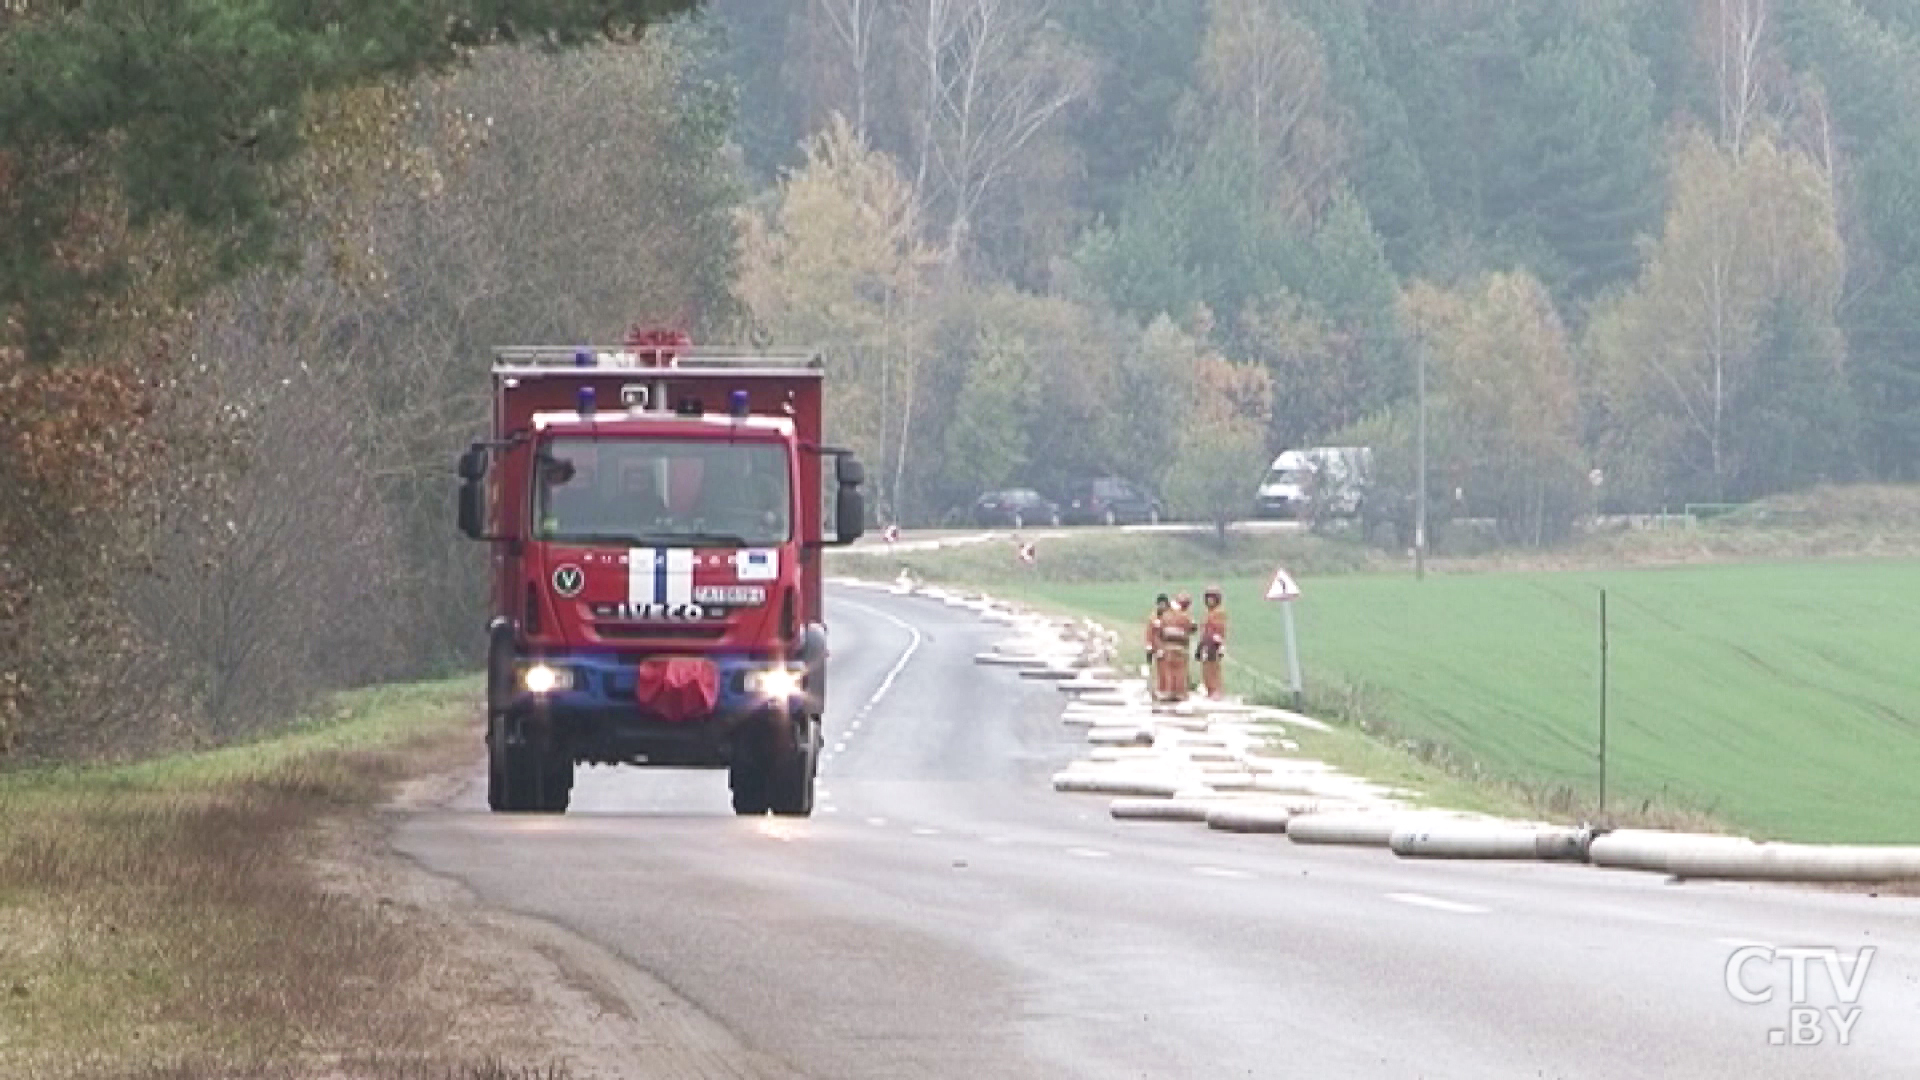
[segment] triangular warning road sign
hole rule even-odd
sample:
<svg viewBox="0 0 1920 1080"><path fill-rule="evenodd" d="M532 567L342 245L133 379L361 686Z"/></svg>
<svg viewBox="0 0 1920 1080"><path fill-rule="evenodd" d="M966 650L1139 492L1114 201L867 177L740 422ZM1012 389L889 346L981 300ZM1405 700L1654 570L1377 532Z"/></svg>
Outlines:
<svg viewBox="0 0 1920 1080"><path fill-rule="evenodd" d="M1300 596L1300 590L1297 584L1285 569L1281 567L1276 569L1265 595L1266 600L1290 601Z"/></svg>

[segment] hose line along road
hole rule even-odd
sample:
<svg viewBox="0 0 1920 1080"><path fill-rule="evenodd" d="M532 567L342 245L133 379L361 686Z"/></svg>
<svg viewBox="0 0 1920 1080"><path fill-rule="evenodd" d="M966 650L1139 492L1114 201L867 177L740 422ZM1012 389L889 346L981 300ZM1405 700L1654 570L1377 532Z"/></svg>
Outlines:
<svg viewBox="0 0 1920 1080"><path fill-rule="evenodd" d="M572 813L560 818L488 815L479 777L444 808L401 816L393 840L405 855L468 886L485 902L559 925L650 980L723 1041L691 1075L853 1077L1077 1077L1614 1078L1897 1077L1920 1071L1920 901L1746 885L1664 883L1658 876L1544 864L1414 864L1378 850L1305 847L1279 837L1212 834L1195 825L1111 822L1104 798L1052 793L1049 775L1083 750L1051 685L971 663L1001 632L969 614L924 600L851 589L830 592L831 699L820 805L812 819L735 819L727 810L724 774L581 768ZM1728 963L1743 946L1835 948L1843 977L1873 948L1854 1014L1835 998L1823 958L1805 960L1805 1004L1819 1017L1821 1045L1793 1046L1791 963L1750 950L1729 988ZM1839 1005L1851 1028L1844 1047L1825 1008ZM646 1048L635 1047L632 1076L651 1076Z"/></svg>

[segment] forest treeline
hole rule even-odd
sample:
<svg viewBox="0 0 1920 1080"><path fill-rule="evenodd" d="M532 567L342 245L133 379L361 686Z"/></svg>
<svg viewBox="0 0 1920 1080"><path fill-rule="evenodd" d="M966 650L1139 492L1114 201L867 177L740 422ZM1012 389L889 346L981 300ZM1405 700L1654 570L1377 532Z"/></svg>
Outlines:
<svg viewBox="0 0 1920 1080"><path fill-rule="evenodd" d="M1069 477L1112 470L1145 482L1191 513L1240 513L1264 454L1307 443L1365 443L1381 450L1385 506L1407 490L1416 363L1428 362L1434 470L1452 511L1496 518L1510 540L1550 543L1592 510L1636 511L1748 499L1822 480L1917 477L1920 439L1920 8L1880 0L1447 0L818 0L790 6L714 0L729 45L713 62L742 92L738 137L757 198L741 294L775 337L828 342L859 361L844 419L891 468L882 502L905 521L935 521L982 488L1017 482L1052 490Z"/></svg>
<svg viewBox="0 0 1920 1080"><path fill-rule="evenodd" d="M500 342L611 340L635 321L683 326L703 340L821 347L830 359L834 435L867 458L877 513L908 525L945 521L983 489L1117 472L1161 491L1181 513L1220 518L1241 512L1267 456L1290 445L1353 441L1377 447L1388 526L1411 488L1412 387L1424 358L1438 511L1493 518L1511 542L1553 543L1589 514L1747 499L1821 480L1920 476L1920 13L1900 0L1157 0L447 0L27 2L0 15L0 750L26 761L234 738L320 689L470 665L481 620L480 554L452 533L449 465L482 424L487 347Z"/></svg>

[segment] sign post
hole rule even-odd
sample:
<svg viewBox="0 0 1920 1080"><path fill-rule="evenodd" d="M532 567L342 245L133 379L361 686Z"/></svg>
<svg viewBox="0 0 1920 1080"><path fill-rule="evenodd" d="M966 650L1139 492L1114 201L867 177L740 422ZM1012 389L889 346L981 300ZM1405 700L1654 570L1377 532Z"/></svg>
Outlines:
<svg viewBox="0 0 1920 1080"><path fill-rule="evenodd" d="M1607 671L1608 651L1607 628L1607 596L1605 588L1599 591L1599 642L1600 648L1599 695L1598 815L1603 825L1606 820L1607 770Z"/></svg>
<svg viewBox="0 0 1920 1080"><path fill-rule="evenodd" d="M1303 709L1303 687L1298 652L1292 601L1300 596L1300 588L1283 567L1277 568L1266 593L1266 599L1281 602L1282 607L1290 685L1295 712Z"/></svg>

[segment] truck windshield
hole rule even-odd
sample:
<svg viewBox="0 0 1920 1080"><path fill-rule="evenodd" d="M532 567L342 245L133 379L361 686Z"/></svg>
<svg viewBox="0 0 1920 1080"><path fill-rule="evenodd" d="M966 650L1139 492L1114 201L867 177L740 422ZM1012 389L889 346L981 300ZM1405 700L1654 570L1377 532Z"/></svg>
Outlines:
<svg viewBox="0 0 1920 1080"><path fill-rule="evenodd" d="M790 469L787 448L777 443L601 438L557 438L542 445L536 456L534 483L535 537L540 540L614 546L765 546L786 542L792 534Z"/></svg>

